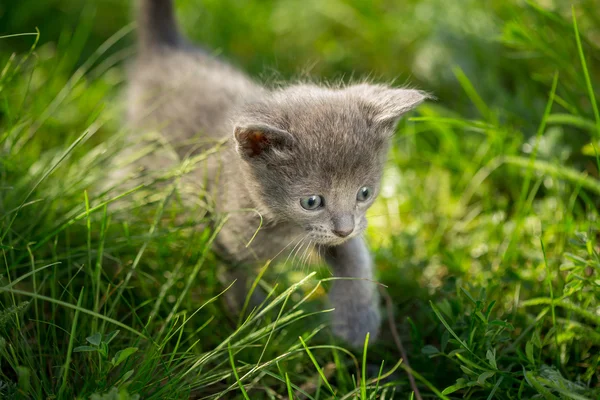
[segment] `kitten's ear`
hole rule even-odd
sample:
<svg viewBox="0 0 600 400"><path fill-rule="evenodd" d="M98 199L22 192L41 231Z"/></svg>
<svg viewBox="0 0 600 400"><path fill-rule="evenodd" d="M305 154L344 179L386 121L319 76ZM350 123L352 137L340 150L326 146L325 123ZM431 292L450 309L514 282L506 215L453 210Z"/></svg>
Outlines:
<svg viewBox="0 0 600 400"><path fill-rule="evenodd" d="M268 153L276 153L291 145L293 141L293 137L290 133L268 125L256 124L250 125L239 125L234 128L234 135L236 142L236 148L239 154L244 158L248 160L257 158Z"/></svg>
<svg viewBox="0 0 600 400"><path fill-rule="evenodd" d="M367 115L371 123L386 128L394 128L403 115L416 107L424 101L434 97L423 91L413 89L391 88L381 85L375 85L363 84L352 87L366 104Z"/></svg>

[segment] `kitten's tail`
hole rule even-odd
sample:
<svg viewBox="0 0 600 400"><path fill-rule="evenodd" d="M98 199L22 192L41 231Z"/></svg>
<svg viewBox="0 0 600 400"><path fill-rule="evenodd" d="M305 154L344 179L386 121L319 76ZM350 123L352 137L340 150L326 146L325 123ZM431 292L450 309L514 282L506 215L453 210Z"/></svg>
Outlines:
<svg viewBox="0 0 600 400"><path fill-rule="evenodd" d="M173 8L173 0L137 0L138 38L142 52L148 52L167 47L177 47L181 44L182 40L178 30Z"/></svg>

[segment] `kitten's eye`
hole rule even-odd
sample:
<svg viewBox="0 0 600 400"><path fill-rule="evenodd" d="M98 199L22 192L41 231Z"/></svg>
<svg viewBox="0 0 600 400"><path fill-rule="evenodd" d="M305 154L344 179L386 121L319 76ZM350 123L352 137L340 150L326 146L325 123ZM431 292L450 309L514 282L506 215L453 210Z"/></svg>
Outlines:
<svg viewBox="0 0 600 400"><path fill-rule="evenodd" d="M372 195L372 189L369 187L365 186L360 189L359 190L357 194L357 200L363 202L369 199Z"/></svg>
<svg viewBox="0 0 600 400"><path fill-rule="evenodd" d="M302 198L300 202L302 207L307 210L314 210L324 205L324 200L321 196L315 195L304 198Z"/></svg>

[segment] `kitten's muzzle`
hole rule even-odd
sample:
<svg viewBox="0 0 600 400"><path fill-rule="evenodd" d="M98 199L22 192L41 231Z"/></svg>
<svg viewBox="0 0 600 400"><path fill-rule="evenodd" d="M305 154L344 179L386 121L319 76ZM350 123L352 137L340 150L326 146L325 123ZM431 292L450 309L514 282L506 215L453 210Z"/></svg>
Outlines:
<svg viewBox="0 0 600 400"><path fill-rule="evenodd" d="M333 226L332 231L336 236L343 238L348 236L354 231L355 225L355 221L353 215L341 215L335 216L332 219Z"/></svg>
<svg viewBox="0 0 600 400"><path fill-rule="evenodd" d="M343 238L348 236L352 233L354 229L349 229L345 230L332 230L333 233L337 236Z"/></svg>

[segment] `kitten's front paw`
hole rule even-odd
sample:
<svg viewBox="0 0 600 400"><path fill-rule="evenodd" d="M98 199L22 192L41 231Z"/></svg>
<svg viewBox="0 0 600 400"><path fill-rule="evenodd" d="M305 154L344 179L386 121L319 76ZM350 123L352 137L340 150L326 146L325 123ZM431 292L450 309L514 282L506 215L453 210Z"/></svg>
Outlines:
<svg viewBox="0 0 600 400"><path fill-rule="evenodd" d="M362 348L364 344L367 333L369 333L369 343L373 343L376 339L379 333L381 318L378 308L375 304L345 304L337 306L333 313L332 327L335 335L343 339L355 348Z"/></svg>

